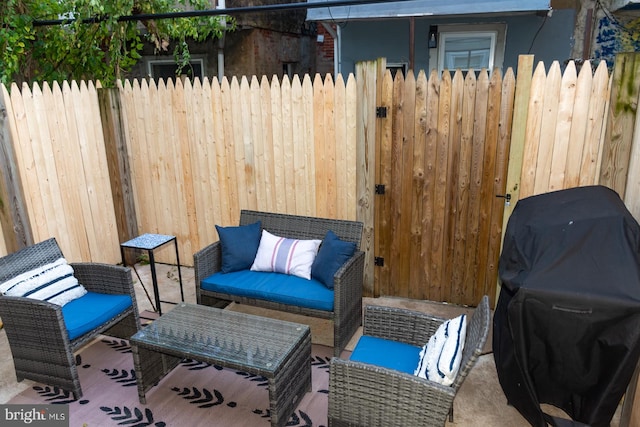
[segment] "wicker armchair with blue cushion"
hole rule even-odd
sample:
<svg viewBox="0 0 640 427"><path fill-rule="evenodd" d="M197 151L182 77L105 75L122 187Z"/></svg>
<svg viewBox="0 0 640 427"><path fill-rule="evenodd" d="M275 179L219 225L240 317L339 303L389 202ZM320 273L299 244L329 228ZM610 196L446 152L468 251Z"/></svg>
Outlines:
<svg viewBox="0 0 640 427"><path fill-rule="evenodd" d="M375 427L444 426L448 415L453 419L453 401L460 387L482 352L488 335L490 319L488 297L484 296L468 321L466 314L454 319L444 319L405 309L375 306L365 306L363 334L348 360L333 357L330 364L328 419L330 426Z"/></svg>
<svg viewBox="0 0 640 427"><path fill-rule="evenodd" d="M101 334L127 339L139 330L139 316L131 274L128 268L114 265L95 263L83 263L67 264L55 239L51 238L0 258L0 313L13 357L17 381L27 379L58 387L73 394L76 400L83 396L75 361L74 352Z"/></svg>

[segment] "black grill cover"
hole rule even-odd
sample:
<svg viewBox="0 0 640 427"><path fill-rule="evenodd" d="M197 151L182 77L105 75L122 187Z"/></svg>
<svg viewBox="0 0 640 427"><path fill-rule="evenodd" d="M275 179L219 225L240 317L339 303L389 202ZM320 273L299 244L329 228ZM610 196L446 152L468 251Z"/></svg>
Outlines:
<svg viewBox="0 0 640 427"><path fill-rule="evenodd" d="M588 424L595 427L608 426L631 378L640 354L640 228L617 194L606 187L592 186L569 189L530 197L519 201L508 223L499 264L501 290L494 316L493 350L499 380L509 403L517 409L532 426ZM544 414L540 407L541 403L551 404L565 411L573 420L565 420Z"/></svg>

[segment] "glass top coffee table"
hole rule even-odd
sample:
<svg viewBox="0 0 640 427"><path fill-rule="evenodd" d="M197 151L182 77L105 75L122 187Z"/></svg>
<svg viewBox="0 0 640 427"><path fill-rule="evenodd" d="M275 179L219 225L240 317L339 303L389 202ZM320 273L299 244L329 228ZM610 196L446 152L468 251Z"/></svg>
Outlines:
<svg viewBox="0 0 640 427"><path fill-rule="evenodd" d="M269 399L272 426L284 426L306 392L311 390L311 337L309 327L305 325L199 305L179 303L174 309L164 314L130 338L137 380L140 403L146 404L146 392L154 386L184 358L188 358L263 376L268 379Z"/></svg>

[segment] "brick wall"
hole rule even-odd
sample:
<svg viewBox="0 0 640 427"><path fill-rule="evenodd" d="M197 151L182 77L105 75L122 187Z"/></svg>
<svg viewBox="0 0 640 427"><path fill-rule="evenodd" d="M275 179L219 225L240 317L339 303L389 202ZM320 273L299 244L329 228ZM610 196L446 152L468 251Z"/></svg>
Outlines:
<svg viewBox="0 0 640 427"><path fill-rule="evenodd" d="M334 68L334 40L330 33L325 28L322 24L317 24L317 35L323 37L323 42L317 42L316 51L316 71L322 75L329 73L333 74ZM335 25L333 25L333 26L335 30Z"/></svg>
<svg viewBox="0 0 640 427"><path fill-rule="evenodd" d="M265 74L269 79L274 75L282 77L285 71L284 65L288 63L292 73L302 75L307 74L314 75L318 73L323 76L334 71L334 41L323 25L305 21L306 13L304 10L272 12L257 14L245 14L237 16L237 29L226 34L224 46L225 72L226 77L256 76L261 77ZM204 43L191 43L191 54L204 60L204 74L210 78L217 76L218 48L218 40L210 40ZM260 4L281 3L275 0L227 0L227 7L239 7ZM146 61L142 61L127 74L127 78L144 78L148 75ZM144 53L146 59L171 59L173 46L163 55L155 55L150 45ZM318 41L317 35L323 37L323 42ZM296 2L304 0L292 0Z"/></svg>
<svg viewBox="0 0 640 427"><path fill-rule="evenodd" d="M281 78L284 73L283 64L291 64L292 72L298 74L315 73L315 36L277 32L264 29L246 29L248 30L237 31L232 37L228 37L225 49L225 71L228 76L234 75L239 76L243 75L250 76L255 75L259 77L265 75L270 79L274 74Z"/></svg>

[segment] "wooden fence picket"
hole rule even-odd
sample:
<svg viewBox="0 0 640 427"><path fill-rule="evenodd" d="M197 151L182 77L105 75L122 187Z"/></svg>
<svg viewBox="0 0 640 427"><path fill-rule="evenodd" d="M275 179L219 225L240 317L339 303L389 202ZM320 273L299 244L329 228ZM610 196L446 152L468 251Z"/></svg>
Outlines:
<svg viewBox="0 0 640 427"><path fill-rule="evenodd" d="M81 141L87 141L76 131L83 128L77 121L73 106L76 101L80 104L79 91L72 91L68 83L64 81L64 94L58 83L54 82L52 91L49 97L51 102L48 107L66 114L58 116L67 120L59 120L52 132L56 132L53 141L57 175L60 181L60 194L63 199L64 211L64 217L67 221L66 232L77 245L81 259L91 259L90 247L97 248L99 244L93 235L89 236L84 230L100 226L94 222L87 193L78 191L77 183L85 181L85 176L81 168L67 167L66 163L70 153L78 152ZM93 245L89 244L88 238L93 239ZM81 211L84 215L76 215Z"/></svg>
<svg viewBox="0 0 640 427"><path fill-rule="evenodd" d="M449 179L448 161L450 125L451 95L451 77L449 72L443 72L439 87L440 91L438 111L438 121L435 160L435 189L432 210L434 211L432 229L425 232L431 233L432 239L430 266L431 270L431 280L428 293L434 300L443 300L446 291L443 287L443 271L445 264L445 240L447 213L449 207L447 203L447 183Z"/></svg>
<svg viewBox="0 0 640 427"><path fill-rule="evenodd" d="M212 123L206 118L212 116L203 114L205 105L210 106L210 87L205 83L203 86L198 78L191 84L187 81L184 86L185 116L193 119L188 121L186 131L188 135L187 146L188 153L185 157L183 169L188 176L185 180L191 187L189 200L192 206L188 214L190 226L189 236L193 247L199 248L201 239L213 238L214 220L215 214L211 214L219 207L204 204L208 198L202 197L196 197L196 194L208 194L211 189L216 188L218 181L216 171L210 168L209 160L211 156L206 155L210 144L214 145Z"/></svg>
<svg viewBox="0 0 640 427"><path fill-rule="evenodd" d="M376 230L375 235L375 244L376 256L383 259L391 260L392 221L391 208L391 196L393 189L391 182L392 170L392 139L394 111L392 107L394 82L391 73L387 70L381 79L378 95L377 105L386 112L387 120L378 120L376 124L377 128L376 148L377 158L375 164L375 185L385 185L385 196L377 195L374 205ZM388 263L378 266L375 270L376 294L385 294L383 290L391 280L391 270Z"/></svg>
<svg viewBox="0 0 640 427"><path fill-rule="evenodd" d="M455 70L452 81L450 120L450 129L447 158L448 168L446 187L446 203L447 209L445 213L446 223L444 230L444 245L443 252L444 258L442 274L441 281L443 285L443 298L449 299L456 295L460 295L460 282L456 283L456 275L459 279L460 268L464 258L456 257L456 247L461 243L462 235L461 230L466 229L466 217L461 217L467 209L467 194L464 181L467 174L466 166L469 162L469 158L462 158L464 140L462 140L463 130L469 117L464 117L465 88L466 84L473 84L473 79L470 75L468 80L460 70Z"/></svg>
<svg viewBox="0 0 640 427"><path fill-rule="evenodd" d="M434 214L435 189L438 184L436 179L437 163L438 131L440 100L440 76L434 69L429 76L427 84L427 121L425 131L425 181L423 187L423 212L422 229L428 231L423 231L421 246L423 255L428 260L422 263L422 271L423 283L428 284L432 283L435 278L432 267L433 264L430 258L433 248L434 242L431 234L428 230L432 230L435 219Z"/></svg>
<svg viewBox="0 0 640 427"><path fill-rule="evenodd" d="M34 157L32 148L29 142L31 138L29 130L29 124L28 122L33 115L30 106L31 93L29 87L25 85L21 91L15 83L12 85L10 94L12 109L14 114L15 134L15 140L14 149L16 157L16 161L24 189L27 215L32 231L32 237L34 241L40 240L41 230L42 224L45 224L46 216L38 186L38 168Z"/></svg>
<svg viewBox="0 0 640 427"><path fill-rule="evenodd" d="M0 169L0 200L11 200L10 204L0 211L0 254L8 253L16 248L22 247L32 240L32 232L30 223L26 221L28 217L27 204L27 197L24 193L20 175L16 172L19 167L16 145L20 145L17 139L18 134L16 121L18 116L14 112L14 108L11 101L11 97L5 85L0 85L0 161L2 165Z"/></svg>
<svg viewBox="0 0 640 427"><path fill-rule="evenodd" d="M427 117L428 111L427 107L428 83L425 72L421 70L415 80L415 92L413 122L407 122L407 126L412 127L413 137L413 187L411 193L411 213L410 226L411 252L408 258L410 267L408 272L410 284L425 283L423 275L424 271L422 267L424 254L423 239L424 195L426 177L425 164ZM408 285L407 296L414 298L419 298L421 293L421 287Z"/></svg>
<svg viewBox="0 0 640 427"><path fill-rule="evenodd" d="M587 129L585 137L585 145L583 153L579 185L593 185L599 182L601 160L604 141L604 135L606 127L604 118L609 106L611 80L608 71L606 63L603 60L597 67L593 77L592 88L589 104L589 111L587 121ZM637 209L635 213L640 213Z"/></svg>
<svg viewBox="0 0 640 427"><path fill-rule="evenodd" d="M591 96L593 77L592 71L589 63L587 62L577 75L577 79L575 83L575 97L571 112L572 116L572 120L569 137L567 139L567 152L564 177L561 188L575 187L579 185L580 173L584 151L586 143L587 119L589 116L589 100ZM576 67L571 62L573 71Z"/></svg>
<svg viewBox="0 0 640 427"><path fill-rule="evenodd" d="M331 109L333 123L332 136L332 157L335 167L333 197L335 205L333 215L337 217L347 217L348 213L348 208L347 197L343 197L342 194L347 194L348 188L349 173L351 172L348 167L349 163L346 151L341 155L339 150L347 139L347 128L346 91L345 83L340 74L334 83L331 75L328 74L325 79L325 85L329 87L333 97L325 100L325 108Z"/></svg>
<svg viewBox="0 0 640 427"><path fill-rule="evenodd" d="M471 173L474 163L473 154L475 126L477 117L476 100L478 89L476 73L468 72L464 79L462 97L462 106L460 119L461 123L460 127L458 163L457 171L453 171L457 176L457 184L454 189L455 215L455 223L452 244L450 251L452 259L456 259L456 263L447 274L451 279L451 286L450 295L459 297L466 294L464 278L465 274L465 254L468 243L469 215L475 207L471 195Z"/></svg>
<svg viewBox="0 0 640 427"><path fill-rule="evenodd" d="M270 117L271 139L273 146L273 184L275 192L274 195L275 201L274 208L276 212L287 212L286 202L289 198L285 196L288 190L285 183L284 154L285 149L284 144L283 107L282 99L283 93L281 84L278 79L272 79L270 86L269 84L270 94L270 105L271 115Z"/></svg>
<svg viewBox="0 0 640 427"><path fill-rule="evenodd" d="M178 80L175 89L182 88L172 93L173 97L173 102L179 105L173 109L178 112L176 116L177 121L174 134L175 140L173 146L176 162L176 178L182 185L177 187L177 194L179 198L179 203L183 203L184 209L179 209L181 229L181 239L180 244L185 252L192 253L200 249L196 211L196 199L191 166L191 141L195 139L196 135L190 135L190 131L195 125L194 117L187 114L187 105L194 101L191 82Z"/></svg>
<svg viewBox="0 0 640 427"><path fill-rule="evenodd" d="M604 140L599 182L613 189L621 195L626 195L627 183L632 147L636 136L634 132L637 115L638 98L640 94L640 56L636 53L623 53L616 56L614 71L612 75L611 97L612 101L608 110L606 132Z"/></svg>
<svg viewBox="0 0 640 427"><path fill-rule="evenodd" d="M486 257L487 263L486 267L487 273L482 294L492 295L498 273L498 260L501 252L502 234L504 219L512 202L507 203L503 197L507 192L507 185L509 162L509 157L511 149L512 133L514 116L516 84L516 78L512 69L508 69L503 78L502 83L501 106L499 116L499 128L494 177L495 177L492 195L494 195L491 219L488 249ZM479 298L479 293L476 293L474 299Z"/></svg>
<svg viewBox="0 0 640 427"><path fill-rule="evenodd" d="M477 277L473 291L474 292L459 296L457 300L463 301L467 304L474 304L485 294L491 294L496 276L489 272L489 266L496 265L497 258L493 259L489 258L493 248L490 246L492 230L491 226L502 219L503 206L502 201L497 198L494 189L494 182L505 177L495 173L505 165L498 165L497 160L500 151L499 136L500 113L502 100L502 76L500 70L494 70L488 86L486 127L483 159L482 166L482 179L480 187L480 210L479 238L475 253ZM494 248L500 243L493 240ZM498 273L494 269L491 273Z"/></svg>
<svg viewBox="0 0 640 427"><path fill-rule="evenodd" d="M416 191L412 191L414 179L415 125L416 82L414 74L410 69L405 79L397 79L400 83L399 89L404 92L404 97L398 100L399 118L397 122L400 128L397 144L399 160L401 164L400 173L398 177L399 182L394 183L394 192L398 191L399 209L397 214L398 226L394 233L399 242L399 248L396 259L398 263L399 279L396 285L395 295L409 296L410 290L410 269L411 253L418 249L411 226L414 215L413 210L415 206Z"/></svg>
<svg viewBox="0 0 640 427"><path fill-rule="evenodd" d="M489 96L489 80L487 70L482 70L475 82L475 101L469 106L474 113L473 137L470 141L471 147L469 151L470 161L468 199L468 214L465 232L465 250L460 259L460 269L463 276L461 286L461 295L473 295L475 285L478 281L478 270L476 252L480 238L481 212L480 208L481 202L485 144L488 123L486 115L488 110Z"/></svg>
<svg viewBox="0 0 640 427"><path fill-rule="evenodd" d="M327 122L330 118L330 113L324 109L327 102L333 103L324 97L329 98L329 94L320 75L315 75L313 83L312 104L313 112L312 116L313 120L313 127L314 131L312 148L313 158L323 164L330 156L329 138L327 133L330 126ZM335 178L332 175L330 168L324 169L319 167L316 172L313 182L315 189L315 203L317 210L319 216L326 216L329 210L330 196L329 191ZM309 80L305 76L305 82Z"/></svg>

